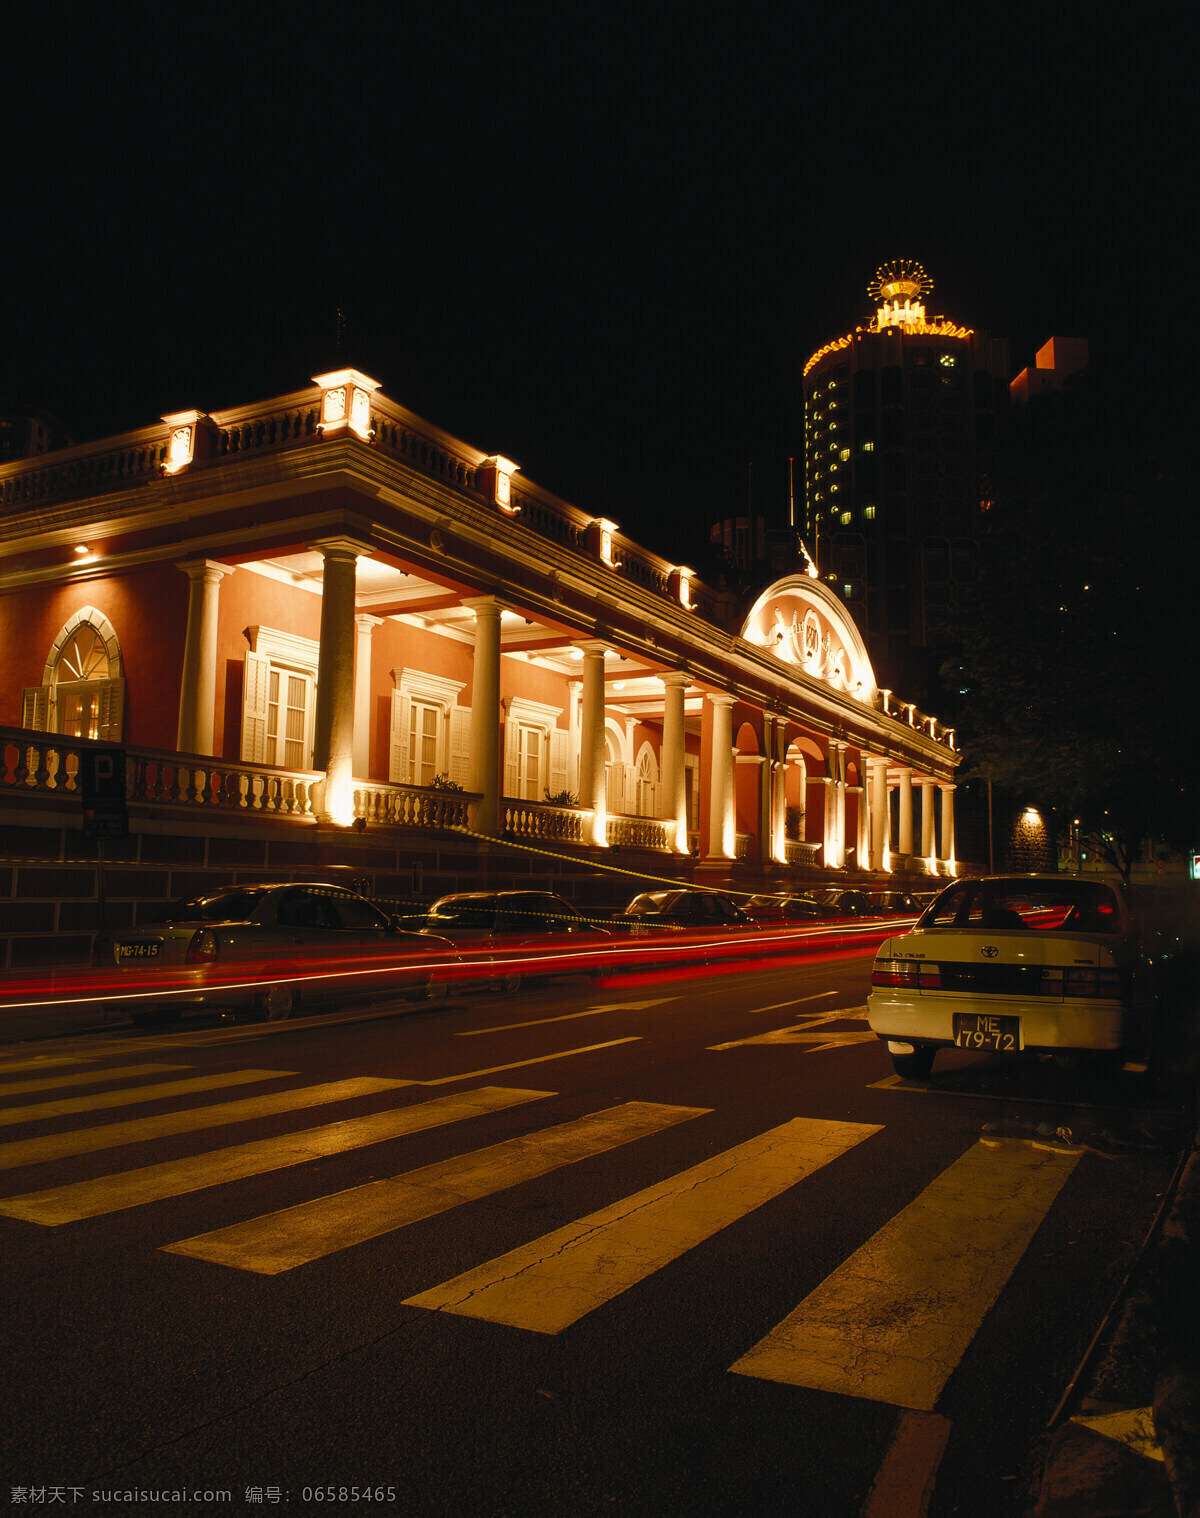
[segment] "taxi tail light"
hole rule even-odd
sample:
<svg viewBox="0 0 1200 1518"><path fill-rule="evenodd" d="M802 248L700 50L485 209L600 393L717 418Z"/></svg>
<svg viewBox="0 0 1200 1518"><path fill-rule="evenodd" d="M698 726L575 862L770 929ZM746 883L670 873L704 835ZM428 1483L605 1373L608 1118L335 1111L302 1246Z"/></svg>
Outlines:
<svg viewBox="0 0 1200 1518"><path fill-rule="evenodd" d="M877 959L870 979L873 986L918 989L922 988L933 989L939 988L941 984L940 966L932 963L898 959Z"/></svg>
<svg viewBox="0 0 1200 1518"><path fill-rule="evenodd" d="M187 949L185 959L186 964L202 964L216 961L219 953L219 944L217 935L210 930L202 929L194 932Z"/></svg>
<svg viewBox="0 0 1200 1518"><path fill-rule="evenodd" d="M1114 969L1103 969L1070 967L1065 972L1065 995L1077 997L1115 997L1120 995L1122 990L1122 980L1120 972Z"/></svg>

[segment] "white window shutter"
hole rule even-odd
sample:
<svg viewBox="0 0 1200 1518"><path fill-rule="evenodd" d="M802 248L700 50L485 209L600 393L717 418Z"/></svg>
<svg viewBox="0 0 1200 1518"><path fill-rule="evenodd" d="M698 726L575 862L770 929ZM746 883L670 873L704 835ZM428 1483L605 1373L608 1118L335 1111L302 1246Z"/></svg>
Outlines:
<svg viewBox="0 0 1200 1518"><path fill-rule="evenodd" d="M251 650L245 654L240 758L244 762L265 763L270 683L270 659Z"/></svg>
<svg viewBox="0 0 1200 1518"><path fill-rule="evenodd" d="M394 784L409 784L408 755L408 722L411 699L397 690L393 690L391 698L391 729L389 751L389 781Z"/></svg>
<svg viewBox="0 0 1200 1518"><path fill-rule="evenodd" d="M46 685L22 690L21 725L23 729L38 731L47 731L48 727L50 689Z"/></svg>
<svg viewBox="0 0 1200 1518"><path fill-rule="evenodd" d="M123 720L123 701L126 681L122 678L111 681L98 692L98 735L100 740L117 743L121 741Z"/></svg>
<svg viewBox="0 0 1200 1518"><path fill-rule="evenodd" d="M449 777L453 782L466 788L469 780L469 745L471 708L454 706L449 710Z"/></svg>
<svg viewBox="0 0 1200 1518"><path fill-rule="evenodd" d="M519 726L514 720L506 720L504 724L504 795L514 799L520 796L519 759Z"/></svg>
<svg viewBox="0 0 1200 1518"><path fill-rule="evenodd" d="M547 788L552 795L558 795L568 790L568 774L570 734L566 729L553 728L550 733L550 776Z"/></svg>

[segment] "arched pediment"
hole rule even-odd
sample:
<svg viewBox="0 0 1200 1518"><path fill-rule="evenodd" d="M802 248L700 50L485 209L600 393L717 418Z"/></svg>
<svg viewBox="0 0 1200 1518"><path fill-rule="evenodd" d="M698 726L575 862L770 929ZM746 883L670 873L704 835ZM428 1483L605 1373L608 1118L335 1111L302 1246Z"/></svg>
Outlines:
<svg viewBox="0 0 1200 1518"><path fill-rule="evenodd" d="M876 698L876 683L863 639L840 600L817 580L799 572L776 581L758 596L745 621L740 635L748 642L771 652L786 665L872 706Z"/></svg>

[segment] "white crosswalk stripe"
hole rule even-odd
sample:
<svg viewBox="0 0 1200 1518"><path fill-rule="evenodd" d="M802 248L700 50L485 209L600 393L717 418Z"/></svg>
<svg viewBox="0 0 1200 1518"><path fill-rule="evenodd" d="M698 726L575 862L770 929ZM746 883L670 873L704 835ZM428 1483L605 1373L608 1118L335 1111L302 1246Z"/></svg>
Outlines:
<svg viewBox="0 0 1200 1518"><path fill-rule="evenodd" d="M359 1076L0 1144L0 1169L66 1160L110 1149L402 1092L386 1109L0 1199L0 1215L50 1228L228 1187L227 1225L159 1246L163 1253L262 1275L284 1273L553 1173L711 1114L711 1109L633 1100L552 1125L263 1215L237 1218L237 1182L479 1118L496 1117L557 1095L551 1091L489 1085L438 1096L427 1088L471 1078L464 1075L426 1080ZM741 1376L931 1411L1076 1164L1076 1156L973 1145L728 1368ZM404 1299L404 1305L550 1335L560 1333L883 1131L879 1124L796 1117L714 1155L698 1136L702 1161ZM103 1067L90 1055L77 1060L24 1058L0 1065L0 1100L74 1086L143 1079L140 1085L0 1108L0 1123L68 1116L296 1074L254 1069L169 1081L156 1078L185 1067L152 1063ZM776 1041L781 1033L828 1041L862 1036L828 1031L827 1024L855 1014L842 1009L743 1042Z"/></svg>
<svg viewBox="0 0 1200 1518"><path fill-rule="evenodd" d="M36 1164L223 1125L248 1121L414 1085L408 1080L377 1077L358 1077L320 1085L286 1090L200 1108L192 1108L45 1136L0 1144L0 1170ZM269 1072L273 1078L289 1072Z"/></svg>
<svg viewBox="0 0 1200 1518"><path fill-rule="evenodd" d="M407 1303L549 1333L556 1333L807 1176L879 1130L878 1126L801 1118L788 1122L694 1167L439 1286L406 1299Z"/></svg>
<svg viewBox="0 0 1200 1518"><path fill-rule="evenodd" d="M878 1232L730 1369L745 1375L930 1411L1079 1157L1043 1153L1031 1148L1001 1152L976 1144Z"/></svg>
<svg viewBox="0 0 1200 1518"><path fill-rule="evenodd" d="M546 1174L563 1165L604 1152L687 1119L703 1115L706 1109L632 1102L418 1170L356 1188L168 1246L166 1250L266 1274L278 1273L442 1212Z"/></svg>
<svg viewBox="0 0 1200 1518"><path fill-rule="evenodd" d="M345 1120L273 1138L259 1140L177 1160L0 1200L0 1214L50 1225L111 1213L322 1158L553 1095L549 1092L489 1087L434 1099L417 1105Z"/></svg>

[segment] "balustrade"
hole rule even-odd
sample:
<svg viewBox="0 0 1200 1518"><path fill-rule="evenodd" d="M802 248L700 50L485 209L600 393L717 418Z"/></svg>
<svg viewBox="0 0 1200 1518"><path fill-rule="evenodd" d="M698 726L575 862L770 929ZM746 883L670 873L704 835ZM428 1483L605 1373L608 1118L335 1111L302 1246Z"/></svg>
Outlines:
<svg viewBox="0 0 1200 1518"><path fill-rule="evenodd" d="M610 847L616 846L649 849L665 852L669 847L668 828L662 821L643 817L621 816L609 816L606 823L606 838Z"/></svg>
<svg viewBox="0 0 1200 1518"><path fill-rule="evenodd" d="M526 837L582 845L584 820L588 815L587 811L504 798L502 805L502 828L505 833L514 837Z"/></svg>

